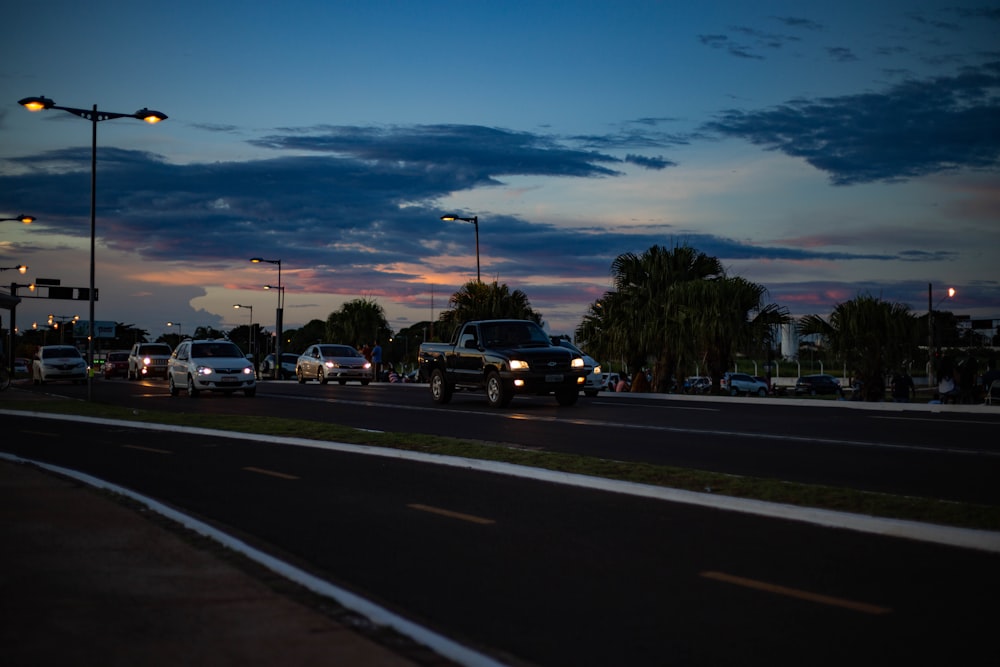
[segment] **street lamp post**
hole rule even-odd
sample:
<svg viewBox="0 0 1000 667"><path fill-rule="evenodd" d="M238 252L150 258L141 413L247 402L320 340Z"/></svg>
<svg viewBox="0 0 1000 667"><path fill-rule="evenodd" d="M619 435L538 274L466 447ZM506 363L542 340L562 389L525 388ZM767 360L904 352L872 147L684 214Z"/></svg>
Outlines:
<svg viewBox="0 0 1000 667"><path fill-rule="evenodd" d="M16 340L15 336L17 331L16 318L17 305L20 301L17 292L19 288L24 288L34 292L36 288L34 283L26 284L10 283L10 296L12 301L10 306L9 345L9 352L8 357L10 378L14 376L14 371L16 352Z"/></svg>
<svg viewBox="0 0 1000 667"><path fill-rule="evenodd" d="M251 356L254 360L254 366L257 367L257 360L254 354L255 342L255 337L253 327L253 306L251 305L233 304L234 309L246 308L250 310L249 337L249 351Z"/></svg>
<svg viewBox="0 0 1000 667"><path fill-rule="evenodd" d="M278 305L276 311L275 334L276 334L275 351L276 368L280 370L282 347L283 325L284 289L282 285L281 270L281 259L267 259L260 257L254 257L249 260L253 263L267 263L277 265L278 273L278 283L276 287L266 285L264 289L278 289Z"/></svg>
<svg viewBox="0 0 1000 667"><path fill-rule="evenodd" d="M29 224L35 221L37 219L33 216L27 215L22 214L17 217L13 218L0 218L0 221L17 221L21 222L25 224Z"/></svg>
<svg viewBox="0 0 1000 667"><path fill-rule="evenodd" d="M169 321L165 324L169 327L177 326L180 338L183 339L182 327L182 323Z"/></svg>
<svg viewBox="0 0 1000 667"><path fill-rule="evenodd" d="M93 364L94 352L95 317L94 312L96 292L95 281L96 227L96 183L97 161L97 124L101 121L122 118L134 118L154 124L166 119L166 114L145 108L130 114L99 111L95 103L91 109L86 109L58 106L50 99L43 96L23 98L18 102L32 112L50 109L62 110L90 121L92 125L90 240L90 270L89 293L88 363ZM92 399L93 378L88 372L87 389L88 400Z"/></svg>
<svg viewBox="0 0 1000 667"><path fill-rule="evenodd" d="M957 293L955 288L949 287L945 295L938 300L937 304L933 304L933 288L932 283L928 283L928 384L929 388L936 384L934 357L934 347L935 339L933 321L933 316L934 310L945 298L953 298Z"/></svg>
<svg viewBox="0 0 1000 667"><path fill-rule="evenodd" d="M454 215L446 215L439 218L444 221L453 221L458 220L471 223L475 226L476 244L477 279L477 282L481 282L480 267L479 235L478 220L478 216L474 216L471 218L461 217Z"/></svg>

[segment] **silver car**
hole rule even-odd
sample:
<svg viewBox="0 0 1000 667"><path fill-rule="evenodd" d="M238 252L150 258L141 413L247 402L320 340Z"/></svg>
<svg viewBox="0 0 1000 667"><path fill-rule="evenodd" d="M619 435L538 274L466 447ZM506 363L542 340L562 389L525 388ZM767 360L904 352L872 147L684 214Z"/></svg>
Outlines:
<svg viewBox="0 0 1000 667"><path fill-rule="evenodd" d="M350 381L358 381L363 385L367 385L373 380L374 374L371 363L352 346L340 344L315 344L306 349L298 358L294 374L300 384L314 379L323 384L333 380L343 385Z"/></svg>

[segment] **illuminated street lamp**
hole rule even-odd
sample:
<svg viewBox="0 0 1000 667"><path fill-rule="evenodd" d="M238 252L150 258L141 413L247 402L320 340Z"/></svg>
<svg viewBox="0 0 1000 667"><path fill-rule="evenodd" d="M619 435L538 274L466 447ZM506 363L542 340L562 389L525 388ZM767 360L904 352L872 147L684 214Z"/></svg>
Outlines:
<svg viewBox="0 0 1000 667"><path fill-rule="evenodd" d="M24 265L18 265L13 267L0 267L0 271L15 270L22 274L27 273L28 267Z"/></svg>
<svg viewBox="0 0 1000 667"><path fill-rule="evenodd" d="M37 219L33 216L27 215L21 215L14 218L0 218L0 221L17 221L21 222L25 224L29 224L35 221Z"/></svg>
<svg viewBox="0 0 1000 667"><path fill-rule="evenodd" d="M477 277L477 282L481 282L480 271L479 231L478 224L478 216L474 216L471 218L461 217L454 215L446 215L439 218L443 221L453 221L457 220L471 223L475 226L476 244Z"/></svg>
<svg viewBox="0 0 1000 667"><path fill-rule="evenodd" d="M276 338L275 351L275 357L279 370L282 350L283 322L284 290L282 285L281 270L281 259L267 259L260 257L253 257L249 261L253 263L267 263L277 265L278 271L278 283L276 288L269 285L265 286L264 289L278 289L278 304L276 312L275 334Z"/></svg>
<svg viewBox="0 0 1000 667"><path fill-rule="evenodd" d="M176 326L178 329L178 335L183 339L182 327L182 323L169 321L166 324L166 326L171 327Z"/></svg>
<svg viewBox="0 0 1000 667"><path fill-rule="evenodd" d="M165 114L145 108L130 114L99 111L95 103L90 110L56 105L54 101L43 96L22 98L18 103L33 112L51 109L62 110L90 121L92 126L91 185L90 248L89 317L88 344L88 363L93 365L95 322L94 309L96 293L95 280L96 213L97 134L97 124L101 121L122 118L134 118L153 124L167 119ZM92 375L88 372L87 389L87 398L91 401L93 380Z"/></svg>
<svg viewBox="0 0 1000 667"><path fill-rule="evenodd" d="M249 351L252 357L254 355L255 339L253 327L253 306L251 305L233 304L234 309L246 308L250 310L250 321L249 325L250 335L250 340ZM254 356L254 363L256 364L256 359Z"/></svg>
<svg viewBox="0 0 1000 667"><path fill-rule="evenodd" d="M933 313L935 308L947 298L952 298L957 294L957 290L952 287L948 288L946 294L939 299L937 303L933 305L933 290L932 283L928 283L928 384L931 389L936 382L934 358L935 352L934 347L935 339L933 321Z"/></svg>

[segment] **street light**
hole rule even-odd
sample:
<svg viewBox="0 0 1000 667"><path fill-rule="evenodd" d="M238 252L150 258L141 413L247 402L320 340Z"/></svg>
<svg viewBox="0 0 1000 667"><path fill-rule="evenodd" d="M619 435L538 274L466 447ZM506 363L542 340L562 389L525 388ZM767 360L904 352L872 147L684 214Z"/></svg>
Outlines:
<svg viewBox="0 0 1000 667"><path fill-rule="evenodd" d="M8 370L11 378L14 376L14 371L16 352L16 340L15 336L17 331L16 318L17 306L20 301L17 293L19 288L25 288L34 293L36 287L34 283L26 284L11 283L9 292L11 297L10 310L9 343L9 365Z"/></svg>
<svg viewBox="0 0 1000 667"><path fill-rule="evenodd" d="M54 101L43 96L22 98L18 103L33 112L51 109L62 110L90 121L92 126L90 241L90 270L89 293L88 363L93 365L95 321L94 309L96 293L95 278L96 218L97 131L97 124L101 121L122 118L134 118L153 124L157 123L168 118L165 114L145 108L130 114L99 111L95 103L90 110L56 105ZM88 372L87 389L87 398L91 401L93 378Z"/></svg>
<svg viewBox="0 0 1000 667"><path fill-rule="evenodd" d="M14 218L0 218L0 221L17 221L21 222L25 224L29 224L35 221L37 219L33 216L27 215L22 214Z"/></svg>
<svg viewBox="0 0 1000 667"><path fill-rule="evenodd" d="M474 216L471 218L461 217L454 215L446 215L439 218L443 221L453 221L458 220L471 223L475 226L476 242L477 279L477 282L481 282L480 271L479 233L478 222L478 216Z"/></svg>
<svg viewBox="0 0 1000 667"><path fill-rule="evenodd" d="M182 323L169 321L166 324L166 326L171 327L175 326L178 327L178 331L179 331L178 335L183 339L182 327Z"/></svg>
<svg viewBox="0 0 1000 667"><path fill-rule="evenodd" d="M15 270L22 274L27 273L28 267L24 265L19 265L12 267L0 267L0 271Z"/></svg>
<svg viewBox="0 0 1000 667"><path fill-rule="evenodd" d="M935 379L934 356L934 338L933 313L935 308L942 303L945 298L952 298L957 294L957 290L953 287L949 287L945 295L941 297L936 304L933 305L933 288L932 283L928 283L928 386L931 387L936 383Z"/></svg>
<svg viewBox="0 0 1000 667"><path fill-rule="evenodd" d="M282 285L281 270L281 259L267 259L260 257L252 257L249 261L253 263L267 263L277 265L278 271L278 283L276 288L269 285L265 286L264 289L278 289L278 304L276 312L275 332L276 338L275 350L276 368L280 369L280 363L282 350L283 322L284 289Z"/></svg>
<svg viewBox="0 0 1000 667"><path fill-rule="evenodd" d="M250 310L250 321L249 325L250 333L249 339L250 339L249 351L252 357L254 355L255 339L253 328L253 306L251 305L233 304L234 309L246 308ZM254 357L254 362L256 366L256 357Z"/></svg>

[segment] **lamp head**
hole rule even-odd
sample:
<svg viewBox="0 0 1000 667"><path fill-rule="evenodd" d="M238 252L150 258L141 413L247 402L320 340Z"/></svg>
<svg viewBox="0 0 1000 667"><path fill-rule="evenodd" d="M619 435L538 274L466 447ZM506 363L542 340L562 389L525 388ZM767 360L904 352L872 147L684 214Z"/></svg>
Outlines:
<svg viewBox="0 0 1000 667"><path fill-rule="evenodd" d="M37 97L28 97L18 101L19 103L30 111L34 112L51 108L55 105L54 101L43 96Z"/></svg>
<svg viewBox="0 0 1000 667"><path fill-rule="evenodd" d="M161 112L150 110L147 108L143 108L135 113L134 116L139 119L151 124L155 124L167 119L167 116Z"/></svg>

